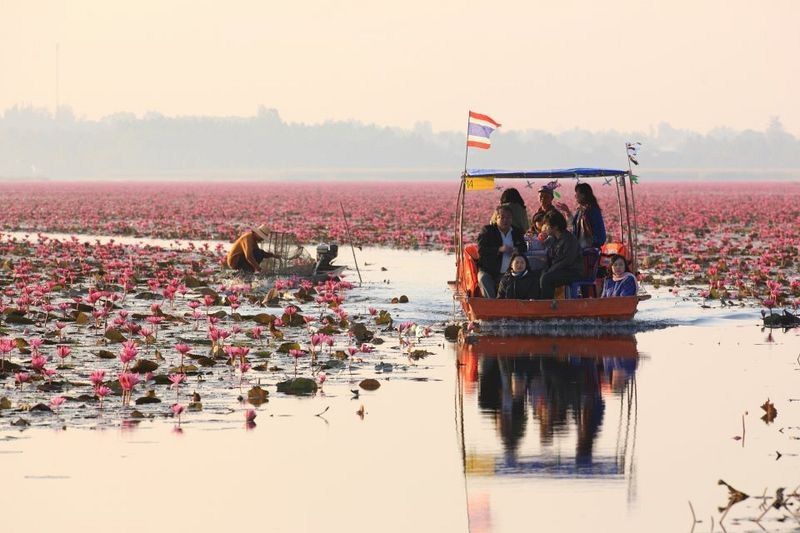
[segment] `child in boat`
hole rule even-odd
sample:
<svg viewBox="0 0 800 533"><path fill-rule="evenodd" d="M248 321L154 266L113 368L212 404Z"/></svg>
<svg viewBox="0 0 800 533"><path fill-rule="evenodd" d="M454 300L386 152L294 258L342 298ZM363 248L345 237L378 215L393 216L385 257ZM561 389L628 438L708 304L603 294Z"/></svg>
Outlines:
<svg viewBox="0 0 800 533"><path fill-rule="evenodd" d="M504 299L532 299L534 292L534 286L538 283L538 279L531 271L526 256L522 254L515 252L512 256L509 269L504 275L500 282L497 298Z"/></svg>
<svg viewBox="0 0 800 533"><path fill-rule="evenodd" d="M628 264L626 260L623 256L614 254L611 258L610 267L611 271L611 275L605 279L602 295L602 297L606 297L633 296L637 294L637 285L635 277L629 270Z"/></svg>
<svg viewBox="0 0 800 533"><path fill-rule="evenodd" d="M262 225L250 231L245 233L238 238L233 244L227 255L227 264L229 268L235 269L244 272L261 272L261 261L266 258L276 258L280 256L264 251L259 248L258 243L268 239L269 228L265 225Z"/></svg>

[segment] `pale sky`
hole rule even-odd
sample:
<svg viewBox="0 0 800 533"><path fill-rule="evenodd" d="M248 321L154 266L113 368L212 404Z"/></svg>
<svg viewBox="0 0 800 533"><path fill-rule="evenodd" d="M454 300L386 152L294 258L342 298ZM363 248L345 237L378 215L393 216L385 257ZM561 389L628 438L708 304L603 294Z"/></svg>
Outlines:
<svg viewBox="0 0 800 533"><path fill-rule="evenodd" d="M431 121L434 130L463 130L469 108L490 115L509 129L543 129L557 132L569 129L644 131L662 121L703 132L718 126L764 130L771 116L779 116L788 131L800 136L800 0L667 0L659 1L603 0L444 1L430 0L253 1L89 0L0 0L0 111L17 104L54 108L56 100L56 48L59 44L59 99L79 116L96 119L112 113L157 111L166 115L254 115L260 105L278 110L285 121L313 123L346 119L408 128L418 121Z"/></svg>

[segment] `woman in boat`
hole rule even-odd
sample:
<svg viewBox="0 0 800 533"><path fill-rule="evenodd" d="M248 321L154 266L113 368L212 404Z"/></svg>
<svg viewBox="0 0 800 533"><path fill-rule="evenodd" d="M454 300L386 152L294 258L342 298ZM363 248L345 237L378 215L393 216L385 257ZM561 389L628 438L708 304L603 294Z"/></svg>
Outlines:
<svg viewBox="0 0 800 533"><path fill-rule="evenodd" d="M549 234L553 239L552 243L548 248L548 267L541 272L538 295L533 296L543 299L553 299L556 287L567 285L582 278L584 267L582 251L575 236L567 231L567 223L565 218L559 211L552 211L545 216L545 223Z"/></svg>
<svg viewBox="0 0 800 533"><path fill-rule="evenodd" d="M565 213L566 217L572 219L572 233L578 240L582 248L599 248L606 242L606 230L601 210L591 187L588 183L578 183L575 187L575 197L578 207L573 215L568 206L562 202L558 203L557 207Z"/></svg>
<svg viewBox="0 0 800 533"><path fill-rule="evenodd" d="M500 282L497 298L504 299L532 299L534 292L534 285L538 283L538 279L531 271L526 255L515 252L512 256L509 270L506 272Z"/></svg>
<svg viewBox="0 0 800 533"><path fill-rule="evenodd" d="M512 218L512 209L505 205L501 205L496 208L497 223L487 225L483 227L477 239L479 257L478 262L478 281L483 297L488 298L495 298L497 286L502 276L509 268L512 252L525 253L526 245L522 229L513 226L511 222Z"/></svg>
<svg viewBox="0 0 800 533"><path fill-rule="evenodd" d="M602 297L633 296L637 294L637 285L635 277L629 270L628 263L623 256L615 254L611 258L610 267L611 271L611 275L606 278L603 289Z"/></svg>
<svg viewBox="0 0 800 533"><path fill-rule="evenodd" d="M512 226L516 227L524 232L528 230L530 224L525 203L520 194L516 188L508 188L503 191L500 198L500 204L510 208L512 215ZM495 224L497 221L497 214L494 212L489 224Z"/></svg>
<svg viewBox="0 0 800 533"><path fill-rule="evenodd" d="M250 231L246 232L235 241L228 252L226 261L229 268L235 269L244 272L252 273L261 271L261 261L266 258L276 258L280 256L260 249L258 243L268 239L269 230L267 225L262 225Z"/></svg>

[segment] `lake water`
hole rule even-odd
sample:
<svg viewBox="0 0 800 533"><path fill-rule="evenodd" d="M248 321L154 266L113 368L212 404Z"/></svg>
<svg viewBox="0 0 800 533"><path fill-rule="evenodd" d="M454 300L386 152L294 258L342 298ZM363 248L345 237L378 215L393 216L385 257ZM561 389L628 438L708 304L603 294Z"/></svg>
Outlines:
<svg viewBox="0 0 800 533"><path fill-rule="evenodd" d="M347 301L353 312L374 305L390 310L396 321L409 320L432 325L437 333L421 344L434 355L413 363L390 353L383 359L396 365L393 373L381 373L364 366L355 376L334 376L314 398L291 398L271 391L270 402L260 407L255 427L246 427L238 401L185 418L179 429L172 418L158 417L131 424L102 423L101 419L75 427L56 424L16 432L5 423L0 434L0 469L3 473L3 531L140 531L144 529L187 531L250 528L266 531L418 531L489 532L526 531L720 531L718 506L726 506L729 496L720 479L752 496L732 508L722 524L727 531L761 531L753 519L762 514L757 497L785 486L787 495L800 485L800 341L797 331L762 331L757 309L702 309L699 301L684 300L664 291L639 306L638 324L665 326L643 332L575 338L555 331L525 338L505 330L502 337L483 336L463 344L444 342L442 325L453 318L454 305L445 281L453 277L454 258L440 253L367 249L357 252L365 284L352 290ZM760 522L767 531L796 531L799 522L785 510L769 510ZM382 388L372 392L350 393L364 377L378 377ZM778 414L770 424L761 420L765 400L773 402ZM339 263L353 265L349 249L341 247ZM391 297L407 294L409 304L389 304ZM689 502L701 522L694 525ZM797 499L791 498L789 509L797 510Z"/></svg>

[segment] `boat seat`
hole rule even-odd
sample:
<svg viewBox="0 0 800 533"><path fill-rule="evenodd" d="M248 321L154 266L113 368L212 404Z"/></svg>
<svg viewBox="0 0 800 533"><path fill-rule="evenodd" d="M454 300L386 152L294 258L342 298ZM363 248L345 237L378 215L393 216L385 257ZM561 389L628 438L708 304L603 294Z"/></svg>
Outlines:
<svg viewBox="0 0 800 533"><path fill-rule="evenodd" d="M586 287L588 297L597 297L596 281L600 257L600 250L596 248L587 248L583 250L584 270L584 278L571 283L569 286L569 298L579 298L583 297L583 287Z"/></svg>

